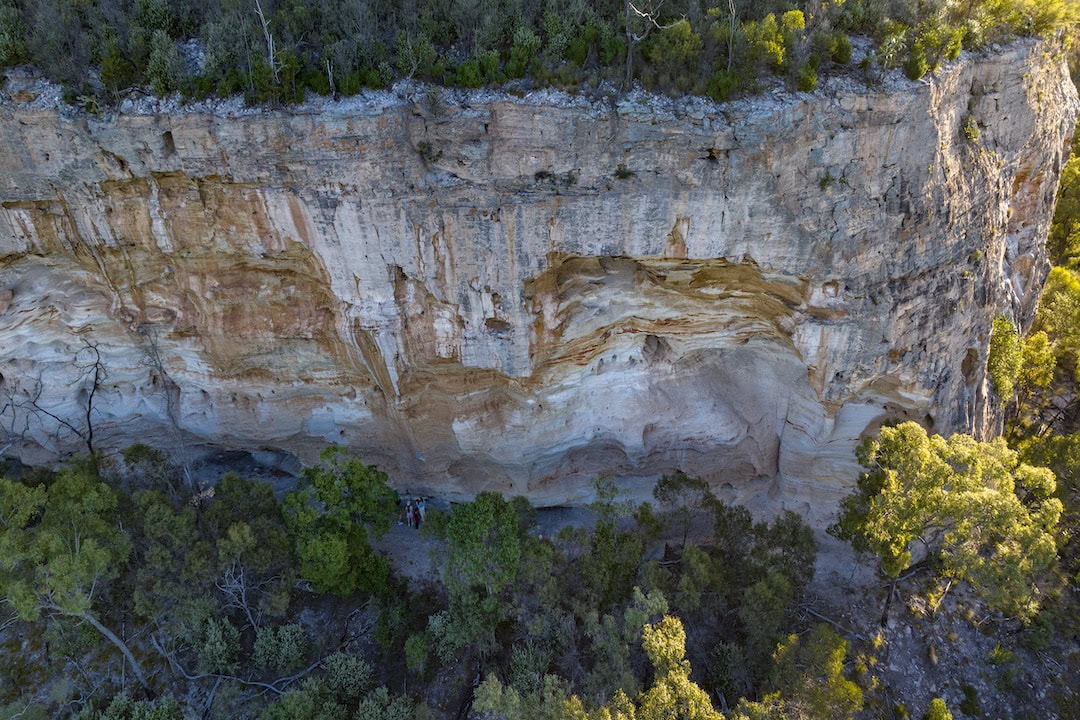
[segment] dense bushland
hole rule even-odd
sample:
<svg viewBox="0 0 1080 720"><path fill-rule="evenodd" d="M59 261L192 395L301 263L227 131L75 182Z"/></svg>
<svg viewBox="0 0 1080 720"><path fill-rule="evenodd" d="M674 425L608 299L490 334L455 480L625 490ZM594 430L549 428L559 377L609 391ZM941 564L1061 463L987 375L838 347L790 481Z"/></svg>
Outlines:
<svg viewBox="0 0 1080 720"><path fill-rule="evenodd" d="M626 88L634 79L659 92L706 94L718 100L755 89L770 74L786 78L792 88L813 90L819 74L851 63L853 36L867 37L873 48L861 63L868 79L889 68L902 67L909 77L918 78L961 51L1021 35L1048 34L1075 21L1077 0L791 0L739 0L715 4L693 0L544 0L470 0L463 2L351 0L0 0L0 66L30 62L90 104L116 101L133 85L148 88L160 96L179 90L188 99L242 93L251 102L293 103L308 93L352 95L363 88L381 88L402 77L461 87L478 87L527 77L530 84L575 90L609 80Z"/></svg>
<svg viewBox="0 0 1080 720"><path fill-rule="evenodd" d="M0 710L32 717L58 713L90 718L180 717L197 709L215 717L312 718L397 718L428 711L387 686L419 687L444 672L456 677L477 666L486 678L475 691L475 707L493 717L600 717L605 707L635 706L642 717L671 717L670 708L688 703L698 709L686 717L718 717L710 698L745 699L746 708L765 696L774 707L821 702L849 713L861 706L861 692L842 668L847 642L825 627L815 628L800 618L797 605L812 574L816 547L811 531L792 513L755 525L746 511L717 501L702 481L676 473L657 485L658 508L621 503L613 481L599 482L592 529L568 528L548 539L535 532L536 512L526 501L485 493L447 513L431 510L422 533L439 541L438 582L411 588L369 544L369 533L384 534L398 516L398 505L383 473L335 450L304 474L300 487L279 503L268 485L227 474L212 490L192 494L162 454L138 445L112 461L78 461L57 473L38 472L18 480L0 479L0 597L4 598L6 637ZM657 535L670 525L683 539L663 556L645 557ZM684 524L704 518L712 530L691 538Z"/></svg>

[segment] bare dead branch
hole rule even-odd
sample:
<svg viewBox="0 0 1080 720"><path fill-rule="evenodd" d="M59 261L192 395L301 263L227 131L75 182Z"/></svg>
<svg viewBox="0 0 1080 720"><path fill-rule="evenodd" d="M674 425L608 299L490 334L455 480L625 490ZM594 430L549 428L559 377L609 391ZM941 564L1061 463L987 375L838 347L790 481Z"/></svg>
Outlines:
<svg viewBox="0 0 1080 720"><path fill-rule="evenodd" d="M274 38L269 29L269 22L266 18L261 5L260 0L255 0L256 11L261 24L267 48L267 59L270 66L273 78L275 83L279 81Z"/></svg>
<svg viewBox="0 0 1080 720"><path fill-rule="evenodd" d="M31 421L37 421L45 431L52 425L50 435L58 445L67 432L82 440L91 456L95 452L93 415L95 411L95 401L108 376L98 344L81 337L82 346L75 354L72 362L79 375L76 385L83 385L82 392L86 393L78 419L65 417L43 403L44 385L41 375L24 384L13 382L4 386L5 401L0 410L0 416L5 424L9 437L25 439L30 430Z"/></svg>
<svg viewBox="0 0 1080 720"><path fill-rule="evenodd" d="M246 577L246 568L241 564L235 561L230 567L226 569L221 579L216 581L215 584L225 597L227 607L240 610L244 613L253 629L258 629L260 624L252 612L250 603L248 599L248 583Z"/></svg>
<svg viewBox="0 0 1080 720"><path fill-rule="evenodd" d="M659 2L654 9L644 10L640 9L628 0L628 5L638 17L645 19L649 23L657 29L664 30L675 26L675 22L665 25L661 25L657 19L659 11L663 4L663 1ZM645 38L642 36L639 40Z"/></svg>
<svg viewBox="0 0 1080 720"><path fill-rule="evenodd" d="M269 682L257 681L226 673L190 673L173 654L167 651L156 637L151 634L150 639L151 646L161 654L175 671L189 681L195 681L211 678L218 680L229 680L245 686L258 688L281 695L287 692L289 686L309 674L320 666L330 655L340 650L340 646L325 654L305 668L291 675L281 677Z"/></svg>
<svg viewBox="0 0 1080 720"><path fill-rule="evenodd" d="M857 632L845 627L839 623L824 615L809 606L803 605L802 610L808 614L831 625L847 635L863 642L867 642L867 638Z"/></svg>

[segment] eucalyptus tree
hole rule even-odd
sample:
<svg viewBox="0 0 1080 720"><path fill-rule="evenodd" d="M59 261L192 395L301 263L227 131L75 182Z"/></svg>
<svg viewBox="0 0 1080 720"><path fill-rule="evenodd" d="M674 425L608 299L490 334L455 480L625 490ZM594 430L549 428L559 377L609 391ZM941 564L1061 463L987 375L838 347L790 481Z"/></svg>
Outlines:
<svg viewBox="0 0 1080 720"><path fill-rule="evenodd" d="M93 460L83 459L62 470L50 484L32 486L0 477L0 593L24 621L31 622L54 616L77 618L92 626L121 652L141 685L149 692L146 675L136 657L124 639L105 624L101 605L110 585L120 574L127 562L131 550L130 539L118 522L118 498L115 492L99 478Z"/></svg>
<svg viewBox="0 0 1080 720"><path fill-rule="evenodd" d="M881 429L878 439L868 439L857 449L859 460L868 470L860 476L856 492L843 501L840 520L831 532L879 558L881 572L894 579L913 564L920 553L937 563L949 589L955 581L966 580L994 607L1026 620L1039 608L1038 578L1056 564L1055 529L1062 512L1062 502L1053 496L1056 485L1052 471L1023 464L1002 438L983 443L961 433L947 438L931 435L912 421Z"/></svg>

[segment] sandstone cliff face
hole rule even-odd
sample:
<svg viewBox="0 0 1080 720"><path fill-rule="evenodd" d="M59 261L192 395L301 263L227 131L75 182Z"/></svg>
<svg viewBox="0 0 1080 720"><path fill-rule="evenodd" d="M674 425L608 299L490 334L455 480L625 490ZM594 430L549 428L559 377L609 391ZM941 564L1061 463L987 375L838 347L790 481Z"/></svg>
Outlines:
<svg viewBox="0 0 1080 720"><path fill-rule="evenodd" d="M291 453L308 462L328 443L345 444L386 468L398 484L460 498L488 488L548 503L587 500L596 474L609 471L642 491L661 473L677 468L709 478L727 498L793 506L821 523L856 475L852 446L887 417L913 417L944 431L987 432L995 424L983 376L990 321L998 313L1029 319L1047 268L1043 245L1077 100L1063 64L1032 43L947 68L930 81L871 91L840 82L813 95L762 97L675 117L635 100L612 106L561 107L514 100L432 109L423 102L225 117L208 112L76 118L12 101L0 106L0 385L7 450L33 462L81 448L94 347L108 376L92 400L95 443L105 449L143 440L169 448L235 448ZM976 141L961 132L966 117L979 125Z"/></svg>

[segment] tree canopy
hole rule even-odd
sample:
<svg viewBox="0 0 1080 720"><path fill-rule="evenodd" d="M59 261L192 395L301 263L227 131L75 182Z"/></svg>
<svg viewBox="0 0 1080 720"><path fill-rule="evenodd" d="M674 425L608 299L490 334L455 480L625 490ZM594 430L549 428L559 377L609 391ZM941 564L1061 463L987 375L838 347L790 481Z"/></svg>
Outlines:
<svg viewBox="0 0 1080 720"><path fill-rule="evenodd" d="M1053 495L1056 483L1052 471L1023 464L1001 437L989 442L979 442L966 435L932 436L916 423L906 422L894 427L883 427L876 439L868 439L857 450L860 461L868 470L860 476L856 493L844 500L836 535L879 557L882 572L893 578L911 566L917 549L939 564L945 577L969 581L995 607L1019 617L1030 617L1039 605L1038 578L1056 563L1055 529L1063 506Z"/></svg>
<svg viewBox="0 0 1080 720"><path fill-rule="evenodd" d="M140 683L145 687L147 683L141 667L123 640L101 622L96 605L108 586L120 573L127 561L131 549L128 538L118 525L118 498L114 491L98 477L95 462L88 459L62 470L47 486L29 486L0 477L0 593L24 621L36 621L43 613L77 617L88 622L118 648L129 661Z"/></svg>
<svg viewBox="0 0 1080 720"><path fill-rule="evenodd" d="M380 536L387 532L398 512L396 495L389 485L386 474L337 448L329 448L322 453L322 464L304 469L300 489L289 494L284 502L287 524L294 537L302 575L319 591L346 596L359 589L371 592L386 589L389 576L389 562L371 548L368 531Z"/></svg>
<svg viewBox="0 0 1080 720"><path fill-rule="evenodd" d="M899 66L914 80L968 49L1021 36L1048 35L1076 20L1076 0L970 0L966 2L800 0L796 2L701 3L690 0L604 0L592 3L575 0L477 0L449 3L428 0L394 3L359 0L218 0L0 0L0 67L31 61L91 108L119 101L131 86L141 85L162 96L179 90L188 98L242 94L252 102L289 103L300 101L308 91L326 95L353 94L365 87L381 89L400 77L470 88L524 78L533 84L569 89L594 88L604 80L627 87L636 80L659 92L707 94L718 100L757 89L769 74L780 76L794 89L812 92L820 75L852 61L853 34L872 39L874 46L863 65L869 79Z"/></svg>

